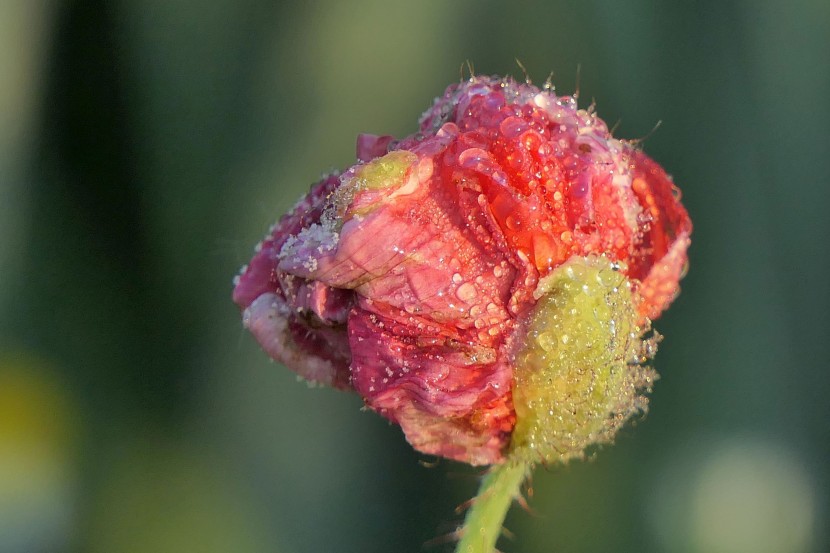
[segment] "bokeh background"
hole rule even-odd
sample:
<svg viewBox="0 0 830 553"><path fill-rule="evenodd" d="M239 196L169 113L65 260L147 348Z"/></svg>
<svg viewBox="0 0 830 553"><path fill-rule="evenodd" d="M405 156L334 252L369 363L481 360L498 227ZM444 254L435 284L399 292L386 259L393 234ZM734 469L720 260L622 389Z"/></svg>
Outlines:
<svg viewBox="0 0 830 553"><path fill-rule="evenodd" d="M305 386L259 351L230 301L231 280L269 226L326 170L354 162L354 138L358 132L409 134L420 114L470 59L477 72L521 74L516 57L539 84L553 71L558 92L571 93L578 84L583 107L595 99L601 116L618 125L617 137L647 137L645 149L673 173L695 222L690 271L681 297L656 326L666 337L655 363L661 374L649 415L589 462L536 471L531 514L514 507L506 524L517 536L500 547L511 552L805 553L827 551L830 490L830 254L830 4L826 0L662 1L354 1L176 0L1 0L0 5L0 553L79 552L223 552L254 553L451 551L451 544L423 544L453 529L461 517L452 510L475 492L477 471L415 454L400 434L349 395Z"/></svg>

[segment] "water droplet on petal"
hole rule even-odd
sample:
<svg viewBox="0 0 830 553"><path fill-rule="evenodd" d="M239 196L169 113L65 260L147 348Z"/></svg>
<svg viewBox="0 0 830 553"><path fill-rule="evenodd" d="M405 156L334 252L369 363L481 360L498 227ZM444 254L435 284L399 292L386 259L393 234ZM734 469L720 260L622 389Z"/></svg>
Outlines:
<svg viewBox="0 0 830 553"><path fill-rule="evenodd" d="M528 129L528 125L526 121L517 117L508 117L500 123L500 132L507 138L513 138L519 135Z"/></svg>
<svg viewBox="0 0 830 553"><path fill-rule="evenodd" d="M477 293L476 289L471 283L465 283L460 285L456 292L456 295L459 299L468 303L472 302L476 297Z"/></svg>

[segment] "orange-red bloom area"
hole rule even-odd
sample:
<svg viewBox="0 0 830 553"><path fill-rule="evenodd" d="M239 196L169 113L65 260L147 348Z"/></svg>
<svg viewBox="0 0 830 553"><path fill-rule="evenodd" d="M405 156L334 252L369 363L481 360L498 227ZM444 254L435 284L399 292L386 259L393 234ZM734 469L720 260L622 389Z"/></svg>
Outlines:
<svg viewBox="0 0 830 553"><path fill-rule="evenodd" d="M268 354L309 380L356 391L369 407L401 426L409 442L420 451L477 465L502 461L516 420L511 400L512 375L511 356L524 341L524 327L539 280L573 256L602 255L620 264L621 270L633 283L642 320L657 318L677 294L692 225L672 181L658 165L630 143L612 138L604 122L590 110L578 110L575 99L508 79L477 77L450 87L421 118L419 132L402 140L366 135L358 137L358 163L340 175L326 176L272 229L236 282L233 299L244 311L244 322Z"/></svg>

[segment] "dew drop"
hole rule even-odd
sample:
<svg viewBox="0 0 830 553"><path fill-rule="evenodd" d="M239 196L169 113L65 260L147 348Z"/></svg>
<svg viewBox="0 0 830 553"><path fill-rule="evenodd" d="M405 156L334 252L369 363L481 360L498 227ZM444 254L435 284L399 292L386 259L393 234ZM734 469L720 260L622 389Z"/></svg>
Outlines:
<svg viewBox="0 0 830 553"><path fill-rule="evenodd" d="M469 148L461 153L458 157L459 165L464 168L469 169L488 175L492 174L498 167L491 155L481 148Z"/></svg>
<svg viewBox="0 0 830 553"><path fill-rule="evenodd" d="M597 277L598 282L602 285L607 287L611 287L618 282L619 282L620 278L619 274L609 268L610 269L604 269L598 272Z"/></svg>
<svg viewBox="0 0 830 553"><path fill-rule="evenodd" d="M475 298L477 294L476 288L470 283L464 283L459 286L456 292L456 295L459 299L468 303L472 302Z"/></svg>
<svg viewBox="0 0 830 553"><path fill-rule="evenodd" d="M515 231L521 228L521 220L514 215L510 215L505 219L505 224L508 229Z"/></svg>
<svg viewBox="0 0 830 553"><path fill-rule="evenodd" d="M524 120L517 117L508 117L500 123L500 132L507 138L513 138L519 135L528 129L528 125Z"/></svg>
<svg viewBox="0 0 830 553"><path fill-rule="evenodd" d="M547 352L553 351L557 346L555 338L552 333L548 332L541 332L537 338L537 342L541 348Z"/></svg>

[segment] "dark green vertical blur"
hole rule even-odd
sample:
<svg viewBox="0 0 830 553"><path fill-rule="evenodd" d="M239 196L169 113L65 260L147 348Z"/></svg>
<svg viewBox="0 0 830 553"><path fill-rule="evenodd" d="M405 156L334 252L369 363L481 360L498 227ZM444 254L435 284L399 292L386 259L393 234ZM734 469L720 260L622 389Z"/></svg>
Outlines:
<svg viewBox="0 0 830 553"><path fill-rule="evenodd" d="M553 71L558 92L578 91L625 138L647 137L644 148L673 174L695 223L690 272L677 302L655 327L666 336L655 364L661 374L648 415L588 462L537 470L530 502L538 517L515 508L506 524L518 537L500 549L519 552L807 553L830 547L830 339L830 216L830 57L830 4L824 0L718 2L598 1L322 1L272 3L264 0L168 1L8 1L0 4L0 551L415 552L461 520L452 509L475 492L476 472L452 463L424 466L396 429L361 408L356 397L298 384L287 370L268 361L244 331L229 297L231 279L271 223L325 170L352 164L357 132L409 134L421 113L470 59L477 72L522 75L516 57L539 84Z"/></svg>

